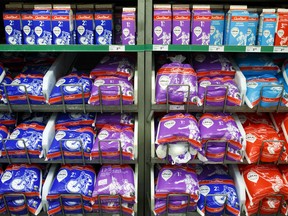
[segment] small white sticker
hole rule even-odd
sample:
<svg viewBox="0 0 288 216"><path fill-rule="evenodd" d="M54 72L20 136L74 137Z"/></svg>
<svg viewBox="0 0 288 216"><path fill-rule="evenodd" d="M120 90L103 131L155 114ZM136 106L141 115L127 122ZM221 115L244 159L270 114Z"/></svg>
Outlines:
<svg viewBox="0 0 288 216"><path fill-rule="evenodd" d="M170 179L171 178L173 174L171 170L164 170L162 173L161 177L166 181Z"/></svg>
<svg viewBox="0 0 288 216"><path fill-rule="evenodd" d="M65 179L68 175L68 174L67 170L63 169L65 170L61 170L57 175L57 181L60 182Z"/></svg>
<svg viewBox="0 0 288 216"><path fill-rule="evenodd" d="M181 34L182 30L180 26L175 26L173 30L174 33L177 37Z"/></svg>
<svg viewBox="0 0 288 216"><path fill-rule="evenodd" d="M109 47L109 51L125 51L125 46L123 45L110 45Z"/></svg>
<svg viewBox="0 0 288 216"><path fill-rule="evenodd" d="M168 51L168 45L153 45L153 51Z"/></svg>
<svg viewBox="0 0 288 216"><path fill-rule="evenodd" d="M99 181L98 182L98 186L107 185L107 179L103 179Z"/></svg>
<svg viewBox="0 0 288 216"><path fill-rule="evenodd" d="M27 25L26 24L23 28L23 32L27 35L29 35L31 31L31 28Z"/></svg>
<svg viewBox="0 0 288 216"><path fill-rule="evenodd" d="M103 140L107 138L109 135L108 131L104 130L100 132L98 136L99 141L100 140Z"/></svg>
<svg viewBox="0 0 288 216"><path fill-rule="evenodd" d="M130 32L129 28L124 28L123 31L122 31L124 36L127 37L130 33Z"/></svg>
<svg viewBox="0 0 288 216"><path fill-rule="evenodd" d="M56 133L58 134L55 135L55 139L58 141L62 139L66 136L66 133L64 131L60 131Z"/></svg>
<svg viewBox="0 0 288 216"><path fill-rule="evenodd" d="M8 24L5 28L6 33L9 35L11 35L11 34L13 30L14 29L10 26Z"/></svg>
<svg viewBox="0 0 288 216"><path fill-rule="evenodd" d="M256 173L252 171L251 171L247 174L247 178L250 182L251 181L255 183L257 183L259 179L259 175Z"/></svg>
<svg viewBox="0 0 288 216"><path fill-rule="evenodd" d="M171 120L166 122L165 121L164 126L169 129L170 129L177 123L173 120Z"/></svg>
<svg viewBox="0 0 288 216"><path fill-rule="evenodd" d="M248 82L247 85L248 88L251 88L255 89L258 85L258 83L254 82Z"/></svg>
<svg viewBox="0 0 288 216"><path fill-rule="evenodd" d="M246 140L251 143L254 143L256 141L256 137L252 134L247 134L246 136Z"/></svg>
<svg viewBox="0 0 288 216"><path fill-rule="evenodd" d="M200 187L200 193L205 196L207 196L209 194L210 190L209 186L205 185L204 185Z"/></svg>
<svg viewBox="0 0 288 216"><path fill-rule="evenodd" d="M224 52L224 46L209 46L209 51L212 52Z"/></svg>
<svg viewBox="0 0 288 216"><path fill-rule="evenodd" d="M55 37L59 37L59 36L61 33L61 28L57 26L53 28L53 33L57 36Z"/></svg>
<svg viewBox="0 0 288 216"><path fill-rule="evenodd" d="M211 83L210 81L202 81L200 84L201 87L206 87L212 84Z"/></svg>
<svg viewBox="0 0 288 216"><path fill-rule="evenodd" d="M20 131L18 130L17 130L13 131L14 132L10 135L10 139L16 139L20 133Z"/></svg>
<svg viewBox="0 0 288 216"><path fill-rule="evenodd" d="M35 33L39 38L41 34L42 36L43 30L41 27L37 26L37 28L36 26L34 30L35 32Z"/></svg>
<svg viewBox="0 0 288 216"><path fill-rule="evenodd" d="M83 35L85 31L85 27L81 25L77 27L77 29L78 33L82 36Z"/></svg>
<svg viewBox="0 0 288 216"><path fill-rule="evenodd" d="M159 81L159 85L160 85L162 89L166 89L167 87L170 83L170 77L165 75L164 75L160 77Z"/></svg>
<svg viewBox="0 0 288 216"><path fill-rule="evenodd" d="M6 171L5 172L2 177L1 180L2 183L4 183L12 178L12 172Z"/></svg>
<svg viewBox="0 0 288 216"><path fill-rule="evenodd" d="M285 47L275 46L273 50L273 52L279 53L280 52L288 52L288 47Z"/></svg>
<svg viewBox="0 0 288 216"><path fill-rule="evenodd" d="M101 25L98 25L96 28L96 32L99 36L100 35L103 33L104 29Z"/></svg>
<svg viewBox="0 0 288 216"><path fill-rule="evenodd" d="M163 31L162 27L158 26L155 28L154 27L154 32L158 38L162 33Z"/></svg>
<svg viewBox="0 0 288 216"><path fill-rule="evenodd" d="M198 26L196 27L195 27L193 31L196 36L199 37L202 33L202 28Z"/></svg>
<svg viewBox="0 0 288 216"><path fill-rule="evenodd" d="M58 87L65 83L65 79L62 79L58 80L55 86Z"/></svg>
<svg viewBox="0 0 288 216"><path fill-rule="evenodd" d="M209 128L213 126L214 124L213 120L212 120L208 118L207 118L203 120L202 123L203 126L209 129Z"/></svg>
<svg viewBox="0 0 288 216"><path fill-rule="evenodd" d="M246 52L261 52L261 47L255 46L246 46Z"/></svg>

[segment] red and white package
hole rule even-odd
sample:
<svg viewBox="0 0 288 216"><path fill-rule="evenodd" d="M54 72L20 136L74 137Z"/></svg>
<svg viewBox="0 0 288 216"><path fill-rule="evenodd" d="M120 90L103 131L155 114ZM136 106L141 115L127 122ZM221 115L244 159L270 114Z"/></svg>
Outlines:
<svg viewBox="0 0 288 216"><path fill-rule="evenodd" d="M242 173L246 186L246 191L250 202L250 206L258 203L268 195L279 194L284 186L284 181L282 177L282 175L277 166L272 164L264 164L260 165L252 165L246 166L243 170L243 175Z"/></svg>
<svg viewBox="0 0 288 216"><path fill-rule="evenodd" d="M265 124L269 125L273 127L273 124L271 119L269 115L270 114L264 113L239 113L237 114L239 118L239 119L243 126L244 127L249 126L251 124Z"/></svg>
<svg viewBox="0 0 288 216"><path fill-rule="evenodd" d="M288 162L288 144L284 135L283 131L279 133L278 132L279 139L284 142L284 149L283 147L282 151L280 158L280 161L284 162Z"/></svg>
<svg viewBox="0 0 288 216"><path fill-rule="evenodd" d="M282 174L283 179L284 183L284 187L281 190L281 195L282 193L285 197L285 200L288 200L288 165L280 165L278 166L280 171Z"/></svg>
<svg viewBox="0 0 288 216"><path fill-rule="evenodd" d="M287 114L285 113L270 113L270 116L275 128L275 129L277 132L278 133L282 132L282 130L281 126L283 122L283 121L287 116Z"/></svg>
<svg viewBox="0 0 288 216"><path fill-rule="evenodd" d="M258 162L260 156L260 161L263 162L274 162L278 161L281 152L283 148L284 143L280 141L279 137L275 129L270 126L266 124L250 124L250 125L244 128L245 129L246 137L246 150L245 155L247 160L249 164ZM262 147L262 152L261 153L261 149Z"/></svg>

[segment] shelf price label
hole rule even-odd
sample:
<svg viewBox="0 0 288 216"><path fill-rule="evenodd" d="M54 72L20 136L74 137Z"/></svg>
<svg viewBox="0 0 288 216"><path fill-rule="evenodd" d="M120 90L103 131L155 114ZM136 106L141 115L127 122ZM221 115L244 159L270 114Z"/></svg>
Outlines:
<svg viewBox="0 0 288 216"><path fill-rule="evenodd" d="M173 111L184 111L185 109L185 105L170 105L169 109Z"/></svg>
<svg viewBox="0 0 288 216"><path fill-rule="evenodd" d="M168 45L153 45L153 51L168 51Z"/></svg>
<svg viewBox="0 0 288 216"><path fill-rule="evenodd" d="M273 50L273 52L279 53L284 52L284 53L288 52L288 47L275 46Z"/></svg>
<svg viewBox="0 0 288 216"><path fill-rule="evenodd" d="M125 45L110 45L109 47L109 51L117 52L118 50L118 52L125 51Z"/></svg>
<svg viewBox="0 0 288 216"><path fill-rule="evenodd" d="M224 52L224 46L216 46L212 45L214 46L209 46L209 52Z"/></svg>
<svg viewBox="0 0 288 216"><path fill-rule="evenodd" d="M257 46L246 46L246 52L261 52L261 47Z"/></svg>

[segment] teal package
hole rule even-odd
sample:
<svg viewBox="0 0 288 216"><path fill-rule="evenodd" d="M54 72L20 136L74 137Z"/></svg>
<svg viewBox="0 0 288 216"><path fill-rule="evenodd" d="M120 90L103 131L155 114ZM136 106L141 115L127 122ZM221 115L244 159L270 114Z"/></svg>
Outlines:
<svg viewBox="0 0 288 216"><path fill-rule="evenodd" d="M212 17L210 29L210 45L223 45L224 24L224 22L225 15L224 11L212 11Z"/></svg>
<svg viewBox="0 0 288 216"><path fill-rule="evenodd" d="M261 15L260 14L259 29L257 37L257 45L266 46L273 46L274 44L274 39L275 31L277 23L277 16L275 12L275 9L263 9L263 11Z"/></svg>
<svg viewBox="0 0 288 216"><path fill-rule="evenodd" d="M257 30L258 26L259 18L258 13L254 12L250 12L249 15L248 23L247 36L247 41L246 45L255 45L256 43Z"/></svg>

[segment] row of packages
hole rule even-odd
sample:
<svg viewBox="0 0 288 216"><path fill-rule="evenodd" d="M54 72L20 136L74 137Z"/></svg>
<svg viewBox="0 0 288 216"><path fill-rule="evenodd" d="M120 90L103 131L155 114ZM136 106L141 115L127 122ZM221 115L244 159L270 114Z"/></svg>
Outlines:
<svg viewBox="0 0 288 216"><path fill-rule="evenodd" d="M288 46L288 9L277 8L277 14L275 9L263 9L260 17L256 9L249 9L244 5L231 5L229 11L223 10L223 5L194 5L191 13L189 4L177 5L179 4L172 5L172 11L170 4L154 4L153 44L179 44L186 45L190 44L201 45L236 45L241 46L250 45L273 46Z"/></svg>
<svg viewBox="0 0 288 216"><path fill-rule="evenodd" d="M7 5L3 15L4 25L7 44L29 44L48 45L52 44L61 45L79 44L86 45L90 44L103 45L112 44L135 45L136 41L136 8L119 8L113 9L113 5L102 4L92 5L65 5L42 5L18 4L12 3Z"/></svg>

